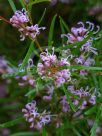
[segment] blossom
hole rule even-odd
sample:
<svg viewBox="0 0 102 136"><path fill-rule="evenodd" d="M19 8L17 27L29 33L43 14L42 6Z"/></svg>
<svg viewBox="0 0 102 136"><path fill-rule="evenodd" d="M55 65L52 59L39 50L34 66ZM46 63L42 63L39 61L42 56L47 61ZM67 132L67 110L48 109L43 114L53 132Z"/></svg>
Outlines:
<svg viewBox="0 0 102 136"><path fill-rule="evenodd" d="M19 40L24 41L26 37L28 37L34 40L40 33L41 28L43 30L46 28L44 27L39 27L38 24L33 25L29 26L28 27L29 20L30 22L28 15L27 16L27 11L24 9L20 10L22 11L19 10L18 9L12 17L11 19L10 17L10 22L14 28L15 26L21 34L20 37L21 39Z"/></svg>
<svg viewBox="0 0 102 136"><path fill-rule="evenodd" d="M69 69L65 69L61 70L62 67L65 66L70 66L70 64L67 59L63 58L60 60L58 60L56 55L54 53L54 49L52 54L51 54L47 51L49 50L45 50L48 52L45 52L41 53L40 57L42 61L41 63L38 63L37 68L38 73L42 78L43 79L47 78L51 78L53 79L56 86L59 87L63 84L63 83L68 82L71 80L71 74Z"/></svg>
<svg viewBox="0 0 102 136"><path fill-rule="evenodd" d="M85 109L88 104L89 103L93 105L97 104L96 103L96 96L95 95L90 93L89 91L89 87L88 85L85 89L82 87L79 89L77 90L73 87L75 86L68 86L68 90L73 94L79 96L80 98L80 100L79 99L77 100L76 100L72 98L73 102L73 103L75 106L79 104L80 103L79 100L80 102L81 99L82 103L83 104L79 105L79 109Z"/></svg>
<svg viewBox="0 0 102 136"><path fill-rule="evenodd" d="M89 41L87 42L83 45L82 46L80 50L86 52L90 52L94 54L95 55L99 54L97 53L97 49L93 47L92 48L92 43L93 42Z"/></svg>
<svg viewBox="0 0 102 136"><path fill-rule="evenodd" d="M41 130L43 126L44 126L50 122L51 121L51 117L50 113L46 113L46 111L44 111L41 113L39 113L37 108L36 105L36 101L33 101L33 102L26 104L25 108L23 109L22 110L23 114L24 112L24 117L27 119L25 120L31 124L30 127L30 128L34 128L38 130Z"/></svg>
<svg viewBox="0 0 102 136"><path fill-rule="evenodd" d="M62 34L61 37L64 38L62 37L67 37L68 39L67 43L71 43L70 44L77 42L82 41L87 37L88 37L88 35L91 31L93 34L93 35L97 34L99 32L100 28L99 26L96 26L97 30L95 32L94 29L95 28L94 24L88 21L85 23L88 24L88 28L84 26L86 25L82 22L78 22L77 25L80 27L72 27L71 29L71 33L66 34ZM92 38L91 36L91 40L94 39L96 38Z"/></svg>
<svg viewBox="0 0 102 136"><path fill-rule="evenodd" d="M38 24L30 26L28 26L19 28L18 31L22 34L20 35L21 39L19 40L24 41L25 40L25 36L26 38L27 36L31 38L31 39L35 39L40 33L41 28L43 30L46 28L44 27L38 27Z"/></svg>
<svg viewBox="0 0 102 136"><path fill-rule="evenodd" d="M19 10L18 9L12 17L11 19L10 17L10 23L15 27L19 28L24 25L28 22L29 22L29 18L27 14L27 11L24 9L20 10L22 11Z"/></svg>
<svg viewBox="0 0 102 136"><path fill-rule="evenodd" d="M62 112L66 112L65 113L69 111L70 107L67 100L66 96L61 96L61 98L60 103L62 108Z"/></svg>

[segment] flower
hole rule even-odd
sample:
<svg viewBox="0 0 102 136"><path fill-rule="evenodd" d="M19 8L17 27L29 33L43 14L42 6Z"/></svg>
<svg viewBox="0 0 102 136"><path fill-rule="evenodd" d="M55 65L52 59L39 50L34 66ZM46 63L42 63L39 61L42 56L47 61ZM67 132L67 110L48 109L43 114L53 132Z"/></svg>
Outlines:
<svg viewBox="0 0 102 136"><path fill-rule="evenodd" d="M63 84L63 83L68 82L71 80L71 74L69 69L65 69L61 70L61 68L64 66L70 66L70 63L66 60L68 59L63 58L60 60L58 60L56 55L54 54L54 50L53 48L53 53L51 54L47 51L49 50L45 50L48 52L45 52L41 53L40 57L42 61L42 63L38 63L37 68L38 73L42 78L43 79L47 78L51 78L53 79L56 86L59 87Z"/></svg>
<svg viewBox="0 0 102 136"><path fill-rule="evenodd" d="M12 17L11 19L10 17L10 23L15 27L20 28L22 25L22 28L24 24L25 25L28 21L29 23L29 18L27 14L27 11L24 9L20 10L22 11L19 10L18 9Z"/></svg>
<svg viewBox="0 0 102 136"><path fill-rule="evenodd" d="M14 28L15 26L21 34L20 37L21 39L19 40L24 41L25 40L25 36L26 38L27 36L32 39L34 40L36 37L37 36L41 33L40 32L41 28L43 30L46 28L44 27L38 27L38 24L33 25L29 26L28 25L27 23L29 23L29 18L27 14L27 11L24 9L20 10L22 11L19 10L18 9L12 17L11 19L10 17L10 22Z"/></svg>
<svg viewBox="0 0 102 136"><path fill-rule="evenodd" d="M46 28L44 27L38 27L38 24L30 26L27 26L22 28L22 27L17 30L22 34L20 35L21 39L19 40L24 41L25 40L25 36L26 38L27 36L31 38L31 39L35 39L40 33L41 28L43 30Z"/></svg>
<svg viewBox="0 0 102 136"><path fill-rule="evenodd" d="M92 41L89 41L83 45L82 46L80 50L86 52L91 52L95 55L99 54L97 53L97 49L93 47L92 46Z"/></svg>
<svg viewBox="0 0 102 136"><path fill-rule="evenodd" d="M91 31L93 34L93 35L97 34L99 32L100 28L99 26L96 26L97 30L95 32L94 29L95 28L94 24L88 21L85 23L88 24L88 28L86 28L84 23L83 22L79 22L76 24L80 26L78 27L72 27L71 29L71 33L66 34L62 34L61 37L64 38L62 37L67 37L68 39L67 43L71 43L70 44L77 42L82 41L87 37L88 37L88 35ZM92 40L96 39L98 38L91 38L93 37L89 38Z"/></svg>
<svg viewBox="0 0 102 136"><path fill-rule="evenodd" d="M66 112L65 113L69 111L70 107L67 100L66 96L61 96L60 105L61 103L62 108L62 112Z"/></svg>
<svg viewBox="0 0 102 136"><path fill-rule="evenodd" d="M51 121L51 117L50 113L46 113L46 111L41 112L43 113L38 113L38 110L36 106L36 101L33 101L33 102L26 104L25 108L23 109L22 110L23 114L24 112L24 117L27 119L25 120L31 124L30 127L30 128L34 128L38 130L41 130L44 125L49 123Z"/></svg>

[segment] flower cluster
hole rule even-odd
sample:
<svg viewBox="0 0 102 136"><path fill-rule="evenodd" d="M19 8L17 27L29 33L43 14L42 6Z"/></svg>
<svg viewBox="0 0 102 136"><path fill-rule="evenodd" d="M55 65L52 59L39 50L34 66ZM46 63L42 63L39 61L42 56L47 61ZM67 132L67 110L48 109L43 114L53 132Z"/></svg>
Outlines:
<svg viewBox="0 0 102 136"><path fill-rule="evenodd" d="M82 22L78 22L79 27L72 27L71 29L71 33L66 34L62 34L61 36L63 39L64 36L68 38L68 39L67 43L71 44L77 42L82 41L87 37L89 36L89 33L93 33L91 34L95 35L99 32L100 28L99 26L96 26L97 30L95 32L94 29L95 28L94 24L88 21L85 23L88 24L88 28L86 28L84 23ZM93 37L91 37L90 40L93 40Z"/></svg>
<svg viewBox="0 0 102 136"><path fill-rule="evenodd" d="M73 94L79 97L79 99L76 99L72 97L71 99L74 105L74 106L78 106L78 109L81 110L85 109L88 105L89 104L95 105L96 103L96 95L93 93L92 95L89 91L89 87L88 86L84 89L82 86L79 90L75 90L74 86L68 86L68 91L69 91ZM70 106L66 97L67 96L61 96L60 102L62 110L62 112L68 112L70 110Z"/></svg>
<svg viewBox="0 0 102 136"><path fill-rule="evenodd" d="M54 50L52 54L49 53L47 49L46 51L48 52L42 52L40 56L40 57L42 61L42 63L38 63L37 69L38 73L42 78L42 79L51 78L53 79L56 86L59 87L64 83L69 82L71 80L71 76L70 71L69 69L65 69L61 70L62 67L65 66L70 66L70 64L67 60L67 59L62 58L61 60L58 60L56 55L54 54Z"/></svg>
<svg viewBox="0 0 102 136"><path fill-rule="evenodd" d="M15 13L10 20L10 22L14 28L15 26L21 34L20 37L21 39L19 40L24 41L25 40L25 36L26 38L27 36L34 40L40 33L41 28L43 30L46 28L44 27L39 27L38 24L29 26L28 26L27 22L28 24L30 20L28 14L27 16L27 11L24 9L22 9L22 11L19 10L15 12Z"/></svg>
<svg viewBox="0 0 102 136"><path fill-rule="evenodd" d="M24 112L24 117L27 119L25 120L31 124L30 127L30 128L34 128L38 130L41 130L44 125L50 123L51 121L51 117L50 113L46 113L46 111L44 111L41 113L39 113L37 108L36 105L36 101L33 101L33 102L26 104L25 109L22 109L23 114Z"/></svg>
<svg viewBox="0 0 102 136"><path fill-rule="evenodd" d="M75 62L73 63L79 65L90 66L95 65L95 58L94 60L95 55L98 55L98 52L96 48L94 47L93 46L93 41L98 39L99 37L100 39L100 35L97 37L94 36L99 32L100 28L101 27L97 26L95 28L94 24L88 21L85 23L88 25L88 29L83 22L78 22L78 27L72 27L71 29L71 33L66 34L62 34L61 37L63 38L64 36L68 38L67 43L67 44L69 44L64 46L69 46L67 45L82 41L86 38L87 38L89 39L84 42L86 43L82 43L77 49L77 44L75 45L71 45L73 46L72 49L74 50L78 50L78 52L81 52L77 54L73 54L71 49L65 50L63 50L63 54L66 54L66 58L68 56L70 56L71 61ZM88 75L88 71L84 70L80 70L79 73L80 75L84 76ZM93 29L97 28L96 29L96 30Z"/></svg>

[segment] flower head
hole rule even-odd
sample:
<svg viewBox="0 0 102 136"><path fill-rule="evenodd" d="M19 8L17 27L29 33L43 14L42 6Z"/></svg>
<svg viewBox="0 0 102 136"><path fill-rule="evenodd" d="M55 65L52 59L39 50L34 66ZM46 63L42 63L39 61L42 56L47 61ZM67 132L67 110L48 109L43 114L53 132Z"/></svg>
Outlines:
<svg viewBox="0 0 102 136"><path fill-rule="evenodd" d="M52 54L51 55L48 51L46 52L41 53L40 57L42 61L42 63L38 63L37 70L38 70L38 74L44 79L47 78L51 78L53 79L56 86L59 87L63 84L63 83L68 82L72 79L70 77L71 75L69 69L65 69L61 70L62 67L65 66L70 66L70 63L66 60L68 59L64 59L58 60L56 55L54 54L54 50Z"/></svg>
<svg viewBox="0 0 102 136"><path fill-rule="evenodd" d="M87 36L88 38L88 35L91 31L94 35L97 34L99 32L100 28L99 26L96 26L97 30L95 32L94 29L95 28L94 24L88 21L85 23L88 24L88 28L84 26L86 25L82 22L79 22L77 23L79 27L72 27L71 29L71 33L66 34L62 34L61 36L63 39L64 36L68 38L68 39L67 43L71 43L71 44L79 41L83 41ZM92 38L91 36L91 40L95 39L97 38Z"/></svg>
<svg viewBox="0 0 102 136"><path fill-rule="evenodd" d="M38 129L36 130L41 130L44 125L49 123L51 121L51 117L50 113L46 113L46 111L41 112L43 113L38 113L38 110L36 106L36 101L33 101L33 102L26 104L25 109L22 109L23 114L24 112L24 117L26 118L26 122L27 121L31 124L30 127L33 128Z"/></svg>
<svg viewBox="0 0 102 136"><path fill-rule="evenodd" d="M24 9L21 10L23 11L17 10L13 16L12 17L11 19L10 17L10 22L13 26L18 28L22 26L23 25L25 25L28 21L29 23L29 18L27 14L27 11Z"/></svg>

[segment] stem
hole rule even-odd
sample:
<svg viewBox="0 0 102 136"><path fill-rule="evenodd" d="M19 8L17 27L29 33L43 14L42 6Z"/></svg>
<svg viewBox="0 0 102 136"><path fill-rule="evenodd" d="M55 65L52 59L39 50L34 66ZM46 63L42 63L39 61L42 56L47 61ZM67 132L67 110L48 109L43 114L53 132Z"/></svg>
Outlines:
<svg viewBox="0 0 102 136"><path fill-rule="evenodd" d="M0 19L6 22L7 23L11 24L10 21L9 21L3 17L1 16L0 15Z"/></svg>
<svg viewBox="0 0 102 136"><path fill-rule="evenodd" d="M43 52L43 50L40 45L38 41L37 40L36 38L35 42L41 52Z"/></svg>

